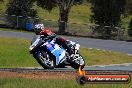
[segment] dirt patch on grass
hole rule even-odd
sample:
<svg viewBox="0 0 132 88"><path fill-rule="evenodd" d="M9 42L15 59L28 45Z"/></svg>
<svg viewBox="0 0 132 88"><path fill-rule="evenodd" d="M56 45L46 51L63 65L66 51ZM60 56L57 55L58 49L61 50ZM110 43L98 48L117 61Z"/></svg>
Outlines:
<svg viewBox="0 0 132 88"><path fill-rule="evenodd" d="M14 78L19 77L20 78L35 79L75 79L78 75L78 73L74 72L13 72L3 71L1 72L0 73L0 79L3 78L1 79L6 78ZM92 71L86 72L88 74L130 74L131 78L132 77L132 73L130 72L131 73L127 72L109 72L105 71L107 72L103 71L104 72L100 71L102 72L97 71L99 72Z"/></svg>
<svg viewBox="0 0 132 88"><path fill-rule="evenodd" d="M25 73L11 72L0 72L0 78L8 78L19 77L23 78L36 79L71 79L76 78L77 74L78 73L72 72L31 72Z"/></svg>

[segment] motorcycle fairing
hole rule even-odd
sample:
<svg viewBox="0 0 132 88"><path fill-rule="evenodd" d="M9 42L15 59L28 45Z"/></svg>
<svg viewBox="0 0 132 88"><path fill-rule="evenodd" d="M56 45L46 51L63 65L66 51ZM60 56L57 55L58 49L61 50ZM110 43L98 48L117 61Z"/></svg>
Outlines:
<svg viewBox="0 0 132 88"><path fill-rule="evenodd" d="M62 63L63 58L64 60L65 54L65 50L59 47L59 45L54 42L54 40L51 40L53 41L49 41L50 42L46 43L46 46L51 53L56 57L56 65L58 65L61 61Z"/></svg>

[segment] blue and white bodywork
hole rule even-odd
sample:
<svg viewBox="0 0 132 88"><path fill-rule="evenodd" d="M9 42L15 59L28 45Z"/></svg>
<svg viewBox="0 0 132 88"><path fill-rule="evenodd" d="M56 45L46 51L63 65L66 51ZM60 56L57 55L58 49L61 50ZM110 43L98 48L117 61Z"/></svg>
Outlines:
<svg viewBox="0 0 132 88"><path fill-rule="evenodd" d="M83 57L80 55L79 50L80 45L78 44L74 44L76 43L71 41L68 43L72 46L70 48L73 52L74 53L69 53L71 52L67 50L69 49L66 49L60 45L56 43L55 38L49 39L51 38L46 38L42 35L36 35L33 39L29 48L31 54L33 54L33 56L42 67L46 69L52 69L58 67L64 67L68 65L69 67L69 65L75 69L77 69L81 66L84 67L85 63Z"/></svg>
<svg viewBox="0 0 132 88"><path fill-rule="evenodd" d="M65 55L66 51L62 48L59 48L61 47L57 44L56 44L54 40L50 41L48 41L44 44L47 48L56 58L56 65L60 64L61 63L66 59Z"/></svg>

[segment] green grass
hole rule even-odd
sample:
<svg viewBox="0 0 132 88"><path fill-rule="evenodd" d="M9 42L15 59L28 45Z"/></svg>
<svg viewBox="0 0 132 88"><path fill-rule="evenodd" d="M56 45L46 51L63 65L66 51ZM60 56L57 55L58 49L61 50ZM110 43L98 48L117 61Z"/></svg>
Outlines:
<svg viewBox="0 0 132 88"><path fill-rule="evenodd" d="M33 55L30 55L28 51L28 47L30 44L31 43L27 40L21 39L20 40L15 38L0 38L0 51L1 49L0 54L0 67L18 67L22 66L20 67L27 66L38 66L38 65L32 56Z"/></svg>
<svg viewBox="0 0 132 88"><path fill-rule="evenodd" d="M32 56L29 52L28 47L29 49L30 41L30 40L21 39L13 38L7 38L1 37L0 40L0 65L1 69L3 67L23 67L36 66L40 66L37 62ZM113 64L128 63L132 63L132 56L128 56L128 55L122 53L112 52L97 51L96 49L91 50L86 48L81 48L80 52L83 56L85 58L86 64L87 65L95 65L102 64L100 65L105 64L103 65L108 64Z"/></svg>
<svg viewBox="0 0 132 88"><path fill-rule="evenodd" d="M132 63L132 56L129 56L125 54L116 52L102 51L103 50L99 51L95 49L94 49L90 50L92 49L82 48L80 51L82 55L83 55L86 60L86 63L89 65L98 65L96 64L100 65L113 64L129 63Z"/></svg>
<svg viewBox="0 0 132 88"><path fill-rule="evenodd" d="M6 7L5 3L1 2L0 3L0 14L4 12L6 8Z"/></svg>
<svg viewBox="0 0 132 88"><path fill-rule="evenodd" d="M128 84L88 84L82 85L76 84L78 83L74 80L76 79L68 80L69 79L65 80L67 79L59 80L56 79L56 80L51 79L47 80L43 79L45 80L34 79L30 79L18 78L6 78L4 79L0 79L0 87L3 88L132 88L132 82Z"/></svg>

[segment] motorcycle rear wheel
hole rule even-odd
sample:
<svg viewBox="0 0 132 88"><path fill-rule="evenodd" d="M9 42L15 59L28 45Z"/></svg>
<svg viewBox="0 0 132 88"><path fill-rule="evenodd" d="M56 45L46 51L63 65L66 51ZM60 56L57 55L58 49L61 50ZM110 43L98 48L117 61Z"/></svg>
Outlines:
<svg viewBox="0 0 132 88"><path fill-rule="evenodd" d="M73 67L75 69L79 69L80 65L82 70L83 69L85 65L85 62L82 56L79 54L80 59L76 59L72 58L73 60L70 61L71 67Z"/></svg>

